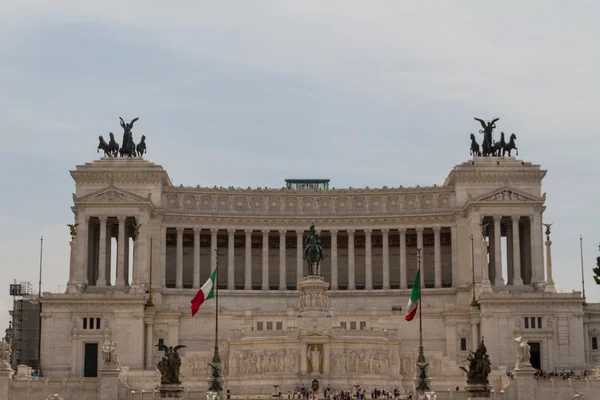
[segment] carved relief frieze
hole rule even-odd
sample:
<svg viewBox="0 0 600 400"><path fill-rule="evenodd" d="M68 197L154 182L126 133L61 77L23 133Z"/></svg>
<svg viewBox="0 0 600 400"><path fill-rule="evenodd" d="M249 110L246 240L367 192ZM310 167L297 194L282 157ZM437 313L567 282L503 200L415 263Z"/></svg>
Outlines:
<svg viewBox="0 0 600 400"><path fill-rule="evenodd" d="M522 202L541 201L533 197L522 194L508 188L503 189L479 199L478 201L483 201L496 202L500 201L505 202Z"/></svg>
<svg viewBox="0 0 600 400"><path fill-rule="evenodd" d="M231 351L228 358L229 362L229 376L236 376L266 374L279 374L283 371L293 374L298 374L300 367L300 353L299 349L291 349L256 349Z"/></svg>
<svg viewBox="0 0 600 400"><path fill-rule="evenodd" d="M387 375L398 375L400 372L400 362L399 351L395 349L341 349L332 349L330 358L332 366L332 371L337 374L364 374Z"/></svg>

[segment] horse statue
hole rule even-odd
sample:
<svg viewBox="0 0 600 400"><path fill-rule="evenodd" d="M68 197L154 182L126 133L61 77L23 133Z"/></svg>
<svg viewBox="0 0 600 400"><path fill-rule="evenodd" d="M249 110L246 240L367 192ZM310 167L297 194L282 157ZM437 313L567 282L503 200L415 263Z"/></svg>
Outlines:
<svg viewBox="0 0 600 400"><path fill-rule="evenodd" d="M517 157L518 155L518 149L516 146L515 141L517 138L516 136L513 132L510 137L509 141L504 147L502 150L502 155L503 157L507 151L508 153L509 158L511 155L511 151L514 149L516 152Z"/></svg>
<svg viewBox="0 0 600 400"><path fill-rule="evenodd" d="M308 266L308 275L319 275L320 271L320 264L321 256L317 244L316 238L313 234L307 238L308 244L306 252L306 258Z"/></svg>
<svg viewBox="0 0 600 400"><path fill-rule="evenodd" d="M505 137L504 136L504 132L501 132L501 137L500 141L496 142L492 145L491 150L493 156L500 156L503 151L503 150L506 145Z"/></svg>
<svg viewBox="0 0 600 400"><path fill-rule="evenodd" d="M118 156L119 152L119 145L114 138L114 134L111 132L109 132L110 139L108 144L109 150L109 155L113 157L114 157Z"/></svg>
<svg viewBox="0 0 600 400"><path fill-rule="evenodd" d="M110 157L110 150L109 146L105 141L102 135L100 135L99 138L99 144L97 148L97 152L98 154L99 150L103 150L104 152L104 156L106 157Z"/></svg>
<svg viewBox="0 0 600 400"><path fill-rule="evenodd" d="M145 152L146 154L146 146L145 139L145 135L142 135L140 143L138 144L136 148L138 157L142 157Z"/></svg>
<svg viewBox="0 0 600 400"><path fill-rule="evenodd" d="M480 147L475 138L475 136L472 132L470 135L471 141L470 154L474 156L481 156L481 154Z"/></svg>

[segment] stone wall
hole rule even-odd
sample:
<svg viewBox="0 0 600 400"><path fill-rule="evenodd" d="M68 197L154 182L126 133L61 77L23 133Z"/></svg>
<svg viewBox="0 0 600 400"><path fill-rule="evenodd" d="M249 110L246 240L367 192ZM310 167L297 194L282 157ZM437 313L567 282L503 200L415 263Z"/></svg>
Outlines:
<svg viewBox="0 0 600 400"><path fill-rule="evenodd" d="M8 380L8 400L45 400L53 394L57 394L64 399L91 400L96 400L98 391L98 380L94 378L41 378L36 377L32 378L17 378Z"/></svg>

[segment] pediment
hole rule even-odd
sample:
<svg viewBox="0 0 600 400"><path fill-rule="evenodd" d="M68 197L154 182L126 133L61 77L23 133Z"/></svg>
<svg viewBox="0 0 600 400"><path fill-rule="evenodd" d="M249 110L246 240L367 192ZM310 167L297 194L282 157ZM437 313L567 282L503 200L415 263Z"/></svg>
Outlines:
<svg viewBox="0 0 600 400"><path fill-rule="evenodd" d="M150 199L138 195L112 186L110 186L88 194L73 200L77 203L129 203L127 204L136 203L149 203Z"/></svg>
<svg viewBox="0 0 600 400"><path fill-rule="evenodd" d="M330 336L332 332L326 331L328 332L323 331L313 330L308 331L302 330L299 332L301 336L315 338L326 338Z"/></svg>
<svg viewBox="0 0 600 400"><path fill-rule="evenodd" d="M539 202L545 199L535 196L519 191L509 187L504 187L487 193L477 198L470 200L476 202L515 202L519 203L524 202Z"/></svg>

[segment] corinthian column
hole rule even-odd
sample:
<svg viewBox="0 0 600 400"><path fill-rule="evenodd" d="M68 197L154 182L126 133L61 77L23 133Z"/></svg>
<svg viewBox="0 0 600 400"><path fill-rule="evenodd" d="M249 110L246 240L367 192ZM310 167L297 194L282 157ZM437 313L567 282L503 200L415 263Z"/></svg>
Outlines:
<svg viewBox="0 0 600 400"><path fill-rule="evenodd" d="M417 249L422 249L421 254L421 264L420 285L423 289L425 286L425 270L424 266L425 264L425 260L423 248L423 227L420 226L416 228L417 236Z"/></svg>
<svg viewBox="0 0 600 400"><path fill-rule="evenodd" d="M234 260L234 251L235 229L227 229L228 235L228 256L227 279L227 290L235 290L235 284L234 273L235 269Z"/></svg>
<svg viewBox="0 0 600 400"><path fill-rule="evenodd" d="M433 231L434 229L434 260L435 288L442 288L442 282L441 259L441 241L440 234L441 226L434 226Z"/></svg>
<svg viewBox="0 0 600 400"><path fill-rule="evenodd" d="M297 284L297 288L299 291L299 286L303 279L303 258L302 260L303 252L303 230L299 229L300 230L296 230L297 246L296 258L297 264L297 271L296 276Z"/></svg>
<svg viewBox="0 0 600 400"><path fill-rule="evenodd" d="M520 246L519 229L519 225L520 215L514 215L510 217L512 221L512 225L513 261L513 286L523 286L523 281L521 273L521 261Z"/></svg>
<svg viewBox="0 0 600 400"><path fill-rule="evenodd" d="M348 290L355 290L356 287L355 282L355 250L354 237L355 229L347 229L348 239Z"/></svg>
<svg viewBox="0 0 600 400"><path fill-rule="evenodd" d="M99 257L98 270L99 272L96 284L96 286L106 286L107 281L106 276L106 263L107 265L106 256L106 250L107 216L99 216L100 226L99 251Z"/></svg>
<svg viewBox="0 0 600 400"><path fill-rule="evenodd" d="M373 288L372 277L373 273L372 266L372 229L364 229L365 235L365 263L366 269L365 273L366 277L366 285L365 290L372 290Z"/></svg>
<svg viewBox="0 0 600 400"><path fill-rule="evenodd" d="M269 290L269 244L268 240L269 234L269 229L263 229L262 232L262 290Z"/></svg>
<svg viewBox="0 0 600 400"><path fill-rule="evenodd" d="M493 219L494 221L494 238L495 260L495 277L494 286L503 286L504 284L502 264L502 258L501 235L501 220L502 216L498 215L494 215Z"/></svg>
<svg viewBox="0 0 600 400"><path fill-rule="evenodd" d="M200 288L200 236L201 228L197 227L193 229L194 235L193 261L193 288Z"/></svg>
<svg viewBox="0 0 600 400"><path fill-rule="evenodd" d="M383 261L382 265L383 271L383 289L390 289L390 275L389 252L389 228L384 228L380 231L382 231L382 255Z"/></svg>
<svg viewBox="0 0 600 400"><path fill-rule="evenodd" d="M332 268L331 276L331 290L338 290L338 248L337 239L338 229L330 229L331 237L331 270Z"/></svg>
<svg viewBox="0 0 600 400"><path fill-rule="evenodd" d="M176 230L177 234L176 239L177 237L176 248L176 288L183 288L183 237L184 227L177 227Z"/></svg>
<svg viewBox="0 0 600 400"><path fill-rule="evenodd" d="M280 238L279 245L279 290L287 290L286 279L286 229L279 229L279 240Z"/></svg>
<svg viewBox="0 0 600 400"><path fill-rule="evenodd" d="M116 286L121 287L125 286L125 227L125 223L126 217L122 216L118 216L118 252L117 269Z"/></svg>
<svg viewBox="0 0 600 400"><path fill-rule="evenodd" d="M556 291L555 286L552 275L552 271L551 248L552 243L550 239L550 227L548 224L546 231L547 239L545 243L546 247L546 268L547 266L546 273L546 284L544 290L546 292L555 293ZM587 341L587 335L586 338Z"/></svg>
<svg viewBox="0 0 600 400"><path fill-rule="evenodd" d="M216 269L217 265L217 244L218 246L217 240L218 228L212 228L210 229L211 235L211 250L210 254L211 266L211 273Z"/></svg>
<svg viewBox="0 0 600 400"><path fill-rule="evenodd" d="M252 229L245 229L245 271L244 290L252 290L252 278L251 274L252 256L252 249L251 244L252 236L251 238L252 233Z"/></svg>
<svg viewBox="0 0 600 400"><path fill-rule="evenodd" d="M400 253L399 257L400 259L400 288L405 290L408 286L407 281L407 267L406 244L406 228L400 226L399 231Z"/></svg>

